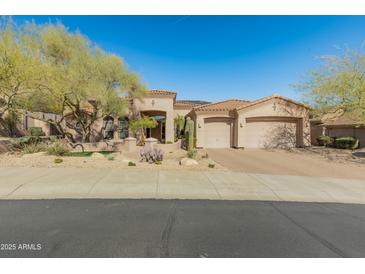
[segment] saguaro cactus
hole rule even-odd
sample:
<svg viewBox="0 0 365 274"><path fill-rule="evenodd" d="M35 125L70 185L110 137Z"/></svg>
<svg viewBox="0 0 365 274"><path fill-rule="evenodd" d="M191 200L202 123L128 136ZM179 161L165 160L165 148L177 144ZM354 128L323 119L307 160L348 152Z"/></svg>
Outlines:
<svg viewBox="0 0 365 274"><path fill-rule="evenodd" d="M187 117L186 121L185 132L185 136L187 144L187 150L190 151L194 149L194 121L192 121L190 117Z"/></svg>

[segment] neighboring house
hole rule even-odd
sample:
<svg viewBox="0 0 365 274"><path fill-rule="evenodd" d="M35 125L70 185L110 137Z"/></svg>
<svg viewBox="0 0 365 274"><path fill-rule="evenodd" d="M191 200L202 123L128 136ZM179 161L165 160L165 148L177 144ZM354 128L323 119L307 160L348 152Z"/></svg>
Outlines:
<svg viewBox="0 0 365 274"><path fill-rule="evenodd" d="M195 124L195 136L197 140L197 148L227 148L231 147L242 148L276 148L299 147L310 145L309 107L287 98L277 95L269 96L254 101L250 101L234 99L213 103L202 101L176 100L176 92L157 90L149 90L143 100L129 99L129 112L123 117L113 117L109 116L99 120L93 125L91 141L100 141L106 136L110 136L115 141L124 139L132 135L129 129L129 121L143 115L154 117L159 122L156 128L147 130L146 136L155 138L161 143L174 142L175 137L174 118L179 115L191 117ZM65 120L71 125L74 121L71 116ZM106 134L105 129L110 130L110 125L114 125L113 131ZM52 129L45 129L48 136ZM77 128L77 124L72 126Z"/></svg>
<svg viewBox="0 0 365 274"><path fill-rule="evenodd" d="M363 121L356 119L349 114L337 113L333 113L325 115L320 119L311 119L311 141L313 145L317 145L317 137L321 135L329 136L333 138L346 137L350 136L359 139L359 147L365 147L365 124Z"/></svg>
<svg viewBox="0 0 365 274"><path fill-rule="evenodd" d="M61 118L57 115L53 113L33 112L34 113L27 112L27 114L20 114L17 121L16 128L14 128L14 136L22 136L27 135L30 128L33 127L40 127L45 134L45 136L53 135L57 135L57 129L53 126L46 122L37 119L31 118L34 117L38 117L42 119L48 120L52 120L59 119ZM4 128L0 128L0 136L5 137L9 137L9 131Z"/></svg>

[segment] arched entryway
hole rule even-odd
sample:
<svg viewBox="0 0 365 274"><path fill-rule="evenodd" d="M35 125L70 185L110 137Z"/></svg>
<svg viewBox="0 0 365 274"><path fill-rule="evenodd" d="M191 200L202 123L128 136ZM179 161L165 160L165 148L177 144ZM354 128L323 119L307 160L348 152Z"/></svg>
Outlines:
<svg viewBox="0 0 365 274"><path fill-rule="evenodd" d="M158 124L156 128L146 129L146 130L145 134L147 138L151 137L156 139L161 143L165 143L166 139L166 112L162 111L143 111L142 110L141 115L152 117L156 120Z"/></svg>

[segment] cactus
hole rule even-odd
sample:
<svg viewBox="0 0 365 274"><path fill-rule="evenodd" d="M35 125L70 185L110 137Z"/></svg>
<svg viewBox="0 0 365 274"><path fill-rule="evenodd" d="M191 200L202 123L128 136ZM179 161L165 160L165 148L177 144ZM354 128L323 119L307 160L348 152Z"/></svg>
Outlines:
<svg viewBox="0 0 365 274"><path fill-rule="evenodd" d="M186 121L185 132L185 137L187 144L187 150L190 151L194 149L194 121L192 121L190 117L187 117Z"/></svg>

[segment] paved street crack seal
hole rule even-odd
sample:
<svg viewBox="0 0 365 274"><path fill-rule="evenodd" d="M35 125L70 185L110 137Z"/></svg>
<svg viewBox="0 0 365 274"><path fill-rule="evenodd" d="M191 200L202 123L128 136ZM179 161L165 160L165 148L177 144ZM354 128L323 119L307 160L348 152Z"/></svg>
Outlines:
<svg viewBox="0 0 365 274"><path fill-rule="evenodd" d="M169 245L170 238L173 227L176 221L176 201L174 201L171 207L169 216L168 216L166 224L163 231L162 230L161 238L161 242L160 257L168 257L170 256Z"/></svg>
<svg viewBox="0 0 365 274"><path fill-rule="evenodd" d="M339 256L344 258L349 257L341 250L331 243L313 232L297 222L291 217L278 208L274 203L270 202L270 205L280 214L286 218L295 225L297 226L305 232L310 236L316 240Z"/></svg>

